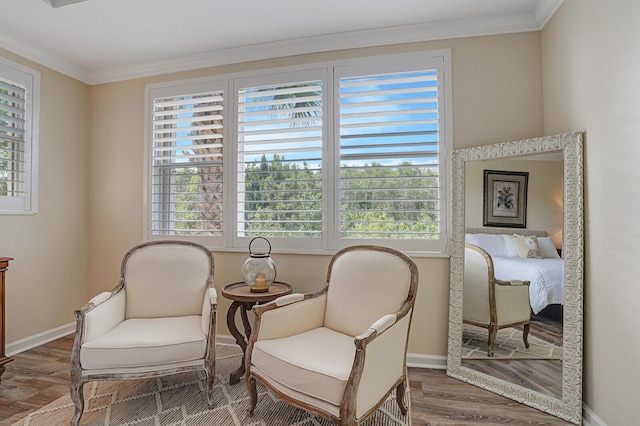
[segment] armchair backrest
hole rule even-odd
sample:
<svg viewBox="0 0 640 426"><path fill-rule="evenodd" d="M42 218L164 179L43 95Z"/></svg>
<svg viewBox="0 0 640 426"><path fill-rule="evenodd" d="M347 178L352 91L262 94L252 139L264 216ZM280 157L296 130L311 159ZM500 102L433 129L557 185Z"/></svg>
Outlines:
<svg viewBox="0 0 640 426"><path fill-rule="evenodd" d="M353 246L337 252L330 262L327 276L328 288L324 326L334 330L354 337L367 330L373 323L384 315L398 312L406 302L413 308L417 286L417 269L412 260L399 251L377 246Z"/></svg>
<svg viewBox="0 0 640 426"><path fill-rule="evenodd" d="M125 286L126 298L125 318L145 318L202 315L205 290L213 279L214 261L211 252L201 245L183 241L156 241L141 244L129 250L122 261L121 276Z"/></svg>
<svg viewBox="0 0 640 426"><path fill-rule="evenodd" d="M493 264L490 256L481 248L471 244L465 244L464 264L463 293L463 319L469 321L486 324L490 323L491 317L491 305L495 306L493 282L494 278Z"/></svg>

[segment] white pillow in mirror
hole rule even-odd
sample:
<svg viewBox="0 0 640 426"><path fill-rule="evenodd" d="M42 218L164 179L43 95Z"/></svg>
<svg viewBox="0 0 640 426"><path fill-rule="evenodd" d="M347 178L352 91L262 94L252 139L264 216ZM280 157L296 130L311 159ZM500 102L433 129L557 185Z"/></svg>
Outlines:
<svg viewBox="0 0 640 426"><path fill-rule="evenodd" d="M513 240L521 258L542 258L542 256L538 242L537 237L532 235L522 236L524 235L513 234Z"/></svg>
<svg viewBox="0 0 640 426"><path fill-rule="evenodd" d="M504 240L501 234L484 234L481 233L477 234L465 234L465 240L466 242L477 246L483 249L491 256L506 257L507 255Z"/></svg>
<svg viewBox="0 0 640 426"><path fill-rule="evenodd" d="M520 255L513 239L512 235L508 235L504 234L502 235L504 240L506 252L506 257L519 257Z"/></svg>
<svg viewBox="0 0 640 426"><path fill-rule="evenodd" d="M538 237L537 239L542 257L545 258L560 258L560 256L551 237Z"/></svg>

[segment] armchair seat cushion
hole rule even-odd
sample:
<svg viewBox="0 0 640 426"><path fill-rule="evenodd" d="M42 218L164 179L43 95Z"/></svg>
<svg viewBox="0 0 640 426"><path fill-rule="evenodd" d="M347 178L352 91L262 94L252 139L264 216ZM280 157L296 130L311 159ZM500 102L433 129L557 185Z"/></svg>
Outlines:
<svg viewBox="0 0 640 426"><path fill-rule="evenodd" d="M82 345L80 360L82 368L90 370L118 368L128 368L184 362L203 358L206 351L207 338L202 329L201 316L197 315L192 316L159 318L136 318L125 320L106 333Z"/></svg>
<svg viewBox="0 0 640 426"><path fill-rule="evenodd" d="M325 327L321 327L304 333L285 338L256 341L254 345L251 359L253 364L271 379L276 378L279 384L302 394L325 401L331 404L341 406L347 381L351 372L355 355L354 338Z"/></svg>

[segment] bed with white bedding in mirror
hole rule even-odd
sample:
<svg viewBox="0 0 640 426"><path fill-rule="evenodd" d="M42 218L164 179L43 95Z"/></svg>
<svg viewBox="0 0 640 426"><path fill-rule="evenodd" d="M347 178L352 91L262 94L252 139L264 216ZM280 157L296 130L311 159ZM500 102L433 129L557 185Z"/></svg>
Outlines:
<svg viewBox="0 0 640 426"><path fill-rule="evenodd" d="M563 305L564 299L564 261L560 256L552 240L545 231L534 231L522 229L492 229L468 228L465 234L465 242L483 248L491 257L494 264L494 272L497 279L506 281L515 280L530 281L529 293L532 311L536 315L546 307L550 305Z"/></svg>

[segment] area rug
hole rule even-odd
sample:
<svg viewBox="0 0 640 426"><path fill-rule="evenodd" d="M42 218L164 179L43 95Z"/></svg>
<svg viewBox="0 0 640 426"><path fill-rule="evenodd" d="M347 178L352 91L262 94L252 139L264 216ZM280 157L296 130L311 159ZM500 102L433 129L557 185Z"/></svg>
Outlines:
<svg viewBox="0 0 640 426"><path fill-rule="evenodd" d="M247 411L249 400L244 381L234 385L228 383L229 373L237 368L241 359L241 350L236 346L218 344L217 349L215 407L210 409L207 404L206 393L202 382L195 373L187 373L147 380L90 382L84 386L85 408L80 425L126 426L202 426L206 425L225 426L329 426L333 424L327 420L294 407L279 400L258 382L258 402L253 416L249 417ZM74 406L69 396L64 396L29 415L13 425L28 426L49 426L68 425L74 412ZM394 391L383 405L365 424L369 426L391 426L410 425L410 411L405 417L401 414L395 401ZM407 385L406 401L409 405L409 390Z"/></svg>
<svg viewBox="0 0 640 426"><path fill-rule="evenodd" d="M487 329L463 323L462 359L498 359L502 358L515 359L531 359L562 360L562 348L530 334L527 339L530 345L528 349L524 346L521 329L511 328L502 329L497 332L496 341L494 344L494 356L490 358L487 355L487 351L488 333Z"/></svg>

